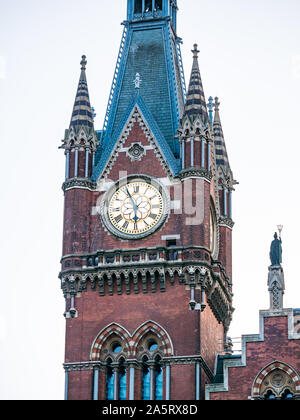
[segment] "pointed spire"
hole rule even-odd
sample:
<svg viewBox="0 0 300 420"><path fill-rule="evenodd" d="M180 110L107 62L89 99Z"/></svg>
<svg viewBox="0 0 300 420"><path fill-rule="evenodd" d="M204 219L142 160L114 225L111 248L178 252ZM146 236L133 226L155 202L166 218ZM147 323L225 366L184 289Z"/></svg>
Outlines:
<svg viewBox="0 0 300 420"><path fill-rule="evenodd" d="M90 102L87 82L86 73L86 67L87 63L86 56L83 54L81 62L81 73L80 77L76 96L71 119L70 127L78 128L84 126L89 128L93 128L93 114Z"/></svg>
<svg viewBox="0 0 300 420"><path fill-rule="evenodd" d="M199 68L198 57L199 52L197 44L194 44L194 49L192 50L193 56L193 63L191 75L190 82L186 99L184 114L192 117L201 115L205 123L208 119L208 113L202 81Z"/></svg>
<svg viewBox="0 0 300 420"><path fill-rule="evenodd" d="M214 118L213 127L215 142L216 156L216 160L217 166L221 166L227 168L225 169L230 169L230 167L226 148L220 116L219 109L220 103L218 98L216 96L214 106L215 110L215 114Z"/></svg>

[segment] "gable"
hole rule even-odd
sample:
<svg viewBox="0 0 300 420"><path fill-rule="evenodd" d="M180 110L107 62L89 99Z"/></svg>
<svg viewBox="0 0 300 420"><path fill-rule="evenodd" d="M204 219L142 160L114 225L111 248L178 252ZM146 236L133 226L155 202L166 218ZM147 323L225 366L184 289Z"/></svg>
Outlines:
<svg viewBox="0 0 300 420"><path fill-rule="evenodd" d="M172 177L176 175L180 170L178 161L175 158L169 146L152 116L140 96L136 95L131 105L129 112L127 112L122 124L116 133L105 146L98 164L94 170L92 178L94 182L107 177L111 176L112 169L125 171L129 173L143 174L148 167L147 174L159 177L160 175Z"/></svg>

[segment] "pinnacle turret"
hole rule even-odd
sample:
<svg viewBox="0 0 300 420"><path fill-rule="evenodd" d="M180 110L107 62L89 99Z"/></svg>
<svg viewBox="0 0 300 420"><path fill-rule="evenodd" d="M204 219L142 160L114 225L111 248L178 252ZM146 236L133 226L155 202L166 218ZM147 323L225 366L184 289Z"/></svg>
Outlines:
<svg viewBox="0 0 300 420"><path fill-rule="evenodd" d="M97 149L97 135L94 129L94 120L95 112L90 103L87 81L86 74L86 56L82 56L81 65L81 72L69 129L65 130L65 135L61 148L65 150L66 158L66 181L70 178L90 178L94 161L95 153Z"/></svg>
<svg viewBox="0 0 300 420"><path fill-rule="evenodd" d="M184 116L187 115L193 119L201 114L203 122L207 122L208 118L208 113L202 81L199 68L198 57L199 52L197 44L194 44L194 49L192 50L193 56L193 62L190 81L185 103Z"/></svg>
<svg viewBox="0 0 300 420"><path fill-rule="evenodd" d="M218 98L216 96L214 105L215 113L213 124L213 129L215 141L216 159L217 166L223 167L226 171L231 168L230 167L227 153L225 141L221 122L219 110L220 103Z"/></svg>
<svg viewBox="0 0 300 420"><path fill-rule="evenodd" d="M93 113L92 108L90 103L89 94L86 75L86 64L87 66L86 56L83 55L81 62L81 73L72 114L70 126L73 127L79 127L83 126L93 128Z"/></svg>

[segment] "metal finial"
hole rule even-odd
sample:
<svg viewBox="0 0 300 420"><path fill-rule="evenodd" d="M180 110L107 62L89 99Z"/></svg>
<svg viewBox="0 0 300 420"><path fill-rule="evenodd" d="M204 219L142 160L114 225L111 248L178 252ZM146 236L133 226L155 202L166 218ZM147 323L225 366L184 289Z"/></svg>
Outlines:
<svg viewBox="0 0 300 420"><path fill-rule="evenodd" d="M283 229L283 225L279 225L277 226L279 233L279 239L281 239L281 234Z"/></svg>
<svg viewBox="0 0 300 420"><path fill-rule="evenodd" d="M198 55L200 51L198 50L198 46L195 42L194 47L194 49L192 51L194 60L196 58L197 60L198 56Z"/></svg>
<svg viewBox="0 0 300 420"><path fill-rule="evenodd" d="M210 121L212 122L213 118L213 111L215 104L214 106L213 98L211 95L208 100L207 107L208 108Z"/></svg>
<svg viewBox="0 0 300 420"><path fill-rule="evenodd" d="M213 110L215 106L213 101L213 97L211 95L208 100L208 102L207 106L209 111L213 111Z"/></svg>
<svg viewBox="0 0 300 420"><path fill-rule="evenodd" d="M86 61L86 57L84 54L82 57L81 64L80 62L81 66L81 70L86 70L87 60Z"/></svg>

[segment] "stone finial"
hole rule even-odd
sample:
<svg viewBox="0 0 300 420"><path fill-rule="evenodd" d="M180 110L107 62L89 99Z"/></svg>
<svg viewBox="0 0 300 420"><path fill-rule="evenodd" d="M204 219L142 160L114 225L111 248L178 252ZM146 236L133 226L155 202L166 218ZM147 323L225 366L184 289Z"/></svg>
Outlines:
<svg viewBox="0 0 300 420"><path fill-rule="evenodd" d="M220 101L219 103L219 98L217 97L215 97L215 101L214 108L215 106L215 111L219 111Z"/></svg>
<svg viewBox="0 0 300 420"><path fill-rule="evenodd" d="M84 54L82 57L81 64L80 62L81 66L81 70L86 70L87 60L86 61L86 57Z"/></svg>
<svg viewBox="0 0 300 420"><path fill-rule="evenodd" d="M194 47L193 51L192 49L193 57L194 59L198 59L198 55L200 51L198 50L198 46L195 42Z"/></svg>

